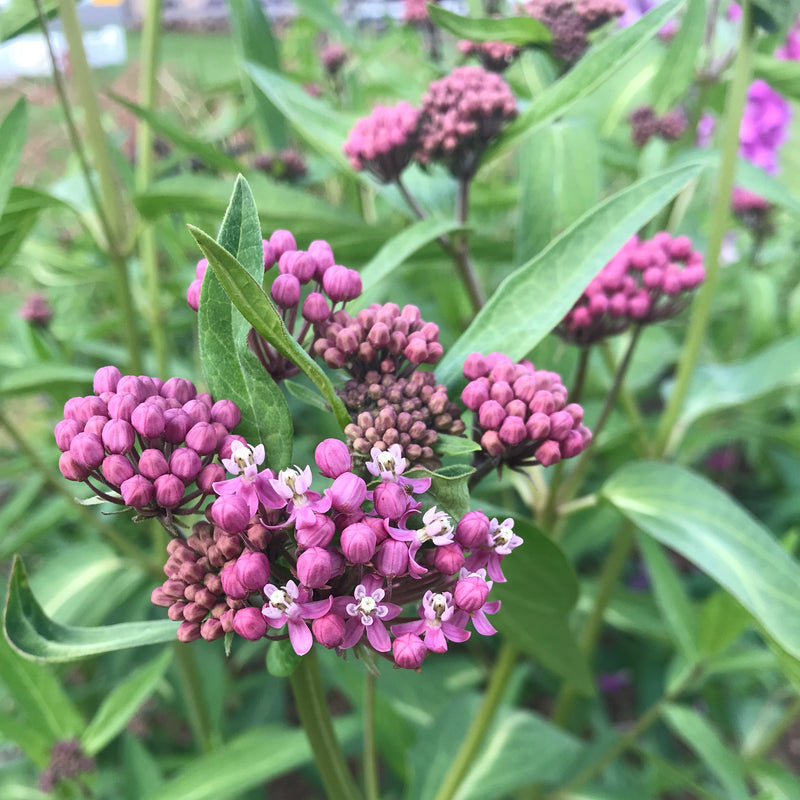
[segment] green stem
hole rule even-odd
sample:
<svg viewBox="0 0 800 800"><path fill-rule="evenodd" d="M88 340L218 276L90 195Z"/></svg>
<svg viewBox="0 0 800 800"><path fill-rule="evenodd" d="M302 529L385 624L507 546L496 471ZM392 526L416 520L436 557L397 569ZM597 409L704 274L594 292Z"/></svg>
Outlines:
<svg viewBox="0 0 800 800"><path fill-rule="evenodd" d="M129 356L131 370L135 373L142 371L142 358L133 300L123 245L127 237L127 221L121 198L122 194L114 173L107 139L101 123L100 111L91 71L86 55L75 0L58 0L59 11L63 32L69 48L71 66L77 93L84 112L86 127L86 136L100 183L100 195L108 227L107 250L116 274L118 286L118 297Z"/></svg>
<svg viewBox="0 0 800 800"><path fill-rule="evenodd" d="M55 491L73 504L79 515L121 553L142 566L150 575L163 581L163 564L147 557L129 540L87 507L75 502L75 497L69 489L62 475L49 467L39 456L34 447L29 444L22 434L0 407L0 424L6 431L19 450L23 453L33 467Z"/></svg>
<svg viewBox="0 0 800 800"><path fill-rule="evenodd" d="M675 700L697 676L697 669L688 673L685 679L648 709L634 724L629 730L612 744L593 761L580 770L571 780L544 796L543 800L565 800L614 761L624 752L635 744L637 739L658 720L665 705Z"/></svg>
<svg viewBox="0 0 800 800"><path fill-rule="evenodd" d="M439 788L434 800L452 800L472 765L500 703L517 660L518 652L514 646L506 642L502 645L496 661L481 705L465 737L462 741L461 746Z"/></svg>
<svg viewBox="0 0 800 800"><path fill-rule="evenodd" d="M620 402L636 433L643 453L648 455L650 447L644 422L635 399L628 386L622 385L619 391ZM611 375L615 374L617 368L611 348L606 339L601 345L601 351L608 370Z"/></svg>
<svg viewBox="0 0 800 800"><path fill-rule="evenodd" d="M591 350L591 345L580 347L579 352L575 375L573 379L573 384L570 390L570 402L579 403L582 398Z"/></svg>
<svg viewBox="0 0 800 800"><path fill-rule="evenodd" d="M320 773L329 800L359 800L361 794L348 768L343 754L335 735L323 688L316 654L313 648L309 653L301 658L298 666L290 677L290 681L297 711L315 757L315 763Z"/></svg>
<svg viewBox="0 0 800 800"><path fill-rule="evenodd" d="M456 267L462 282L466 288L475 312L479 311L486 303L486 298L471 260L469 249L468 234L466 230L458 235L454 256ZM456 221L466 228L468 217L469 191L471 182L470 178L462 178L458 184L458 190L456 198Z"/></svg>
<svg viewBox="0 0 800 800"><path fill-rule="evenodd" d="M203 693L202 682L195 651L185 643L177 642L174 644L178 668L180 673L180 685L187 711L189 724L196 744L201 753L210 753L214 748L214 738L212 734L213 728Z"/></svg>
<svg viewBox="0 0 800 800"><path fill-rule="evenodd" d="M742 753L742 759L751 760L759 759L769 752L778 740L793 723L800 713L800 697L795 697L786 707L780 717L771 725L769 729L758 741L757 745L750 750Z"/></svg>
<svg viewBox="0 0 800 800"><path fill-rule="evenodd" d="M678 366L675 384L660 424L656 440L656 452L662 454L667 450L672 431L678 419L703 342L709 321L712 303L719 276L719 259L723 237L729 225L731 195L738 156L740 124L752 71L752 33L750 0L744 0L742 4L741 35L734 65L734 73L727 97L721 159L716 196L712 211L708 250L705 262L706 279L694 303L684 346Z"/></svg>
<svg viewBox="0 0 800 800"><path fill-rule="evenodd" d="M375 702L376 686L375 675L369 671L365 672L364 723L363 772L364 793L366 800L376 800L380 799L377 754L375 740Z"/></svg>
<svg viewBox="0 0 800 800"><path fill-rule="evenodd" d="M157 374L166 379L168 374L167 342L164 327L164 317L160 294L160 280L156 240L152 224L147 224L139 235L139 252L143 267L145 288L148 299L149 331L157 368ZM142 29L141 67L139 93L141 106L151 110L155 107L159 58L162 0L147 0ZM152 181L154 170L153 130L145 120L138 120L136 131L136 159L135 188L138 193L144 192Z"/></svg>
<svg viewBox="0 0 800 800"><path fill-rule="evenodd" d="M593 606L583 628L578 640L579 647L589 660L593 654L602 626L604 615L635 541L635 527L627 520L622 523L601 571ZM575 690L568 684L564 684L558 695L552 717L554 722L563 726L567 721L576 697Z"/></svg>

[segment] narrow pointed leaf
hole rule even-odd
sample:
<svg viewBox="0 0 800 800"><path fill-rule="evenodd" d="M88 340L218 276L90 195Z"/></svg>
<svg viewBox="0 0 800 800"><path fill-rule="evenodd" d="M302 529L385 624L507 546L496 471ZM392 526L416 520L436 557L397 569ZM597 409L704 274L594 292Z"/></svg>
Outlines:
<svg viewBox="0 0 800 800"><path fill-rule="evenodd" d="M685 557L714 579L748 610L778 644L796 659L800 659L800 566L781 546L771 533L726 494L704 478L677 465L640 461L625 465L608 480L602 490L603 496L643 531Z"/></svg>
<svg viewBox="0 0 800 800"><path fill-rule="evenodd" d="M268 464L275 468L284 468L291 460L293 433L292 420L283 394L248 346L247 337L251 326L233 304L211 270L207 270L202 287L198 315L200 358L209 387L215 399L229 399L235 401L242 412L242 421L236 430L251 444L264 443ZM219 233L219 245L235 258L251 279L261 282L264 272L262 237L256 205L246 181L239 175Z"/></svg>
<svg viewBox="0 0 800 800"><path fill-rule="evenodd" d="M429 2L428 10L432 23L461 38L476 42L499 41L521 46L532 44L549 44L552 40L552 33L543 23L533 17L521 16L500 19L494 18L473 18L461 16Z"/></svg>
<svg viewBox="0 0 800 800"><path fill-rule="evenodd" d="M505 279L483 309L476 316L466 331L446 353L436 370L437 379L450 386L459 379L463 362L470 352L502 351L515 360L522 358L563 318L591 280L627 240L700 173L702 166L691 164L661 172L641 180L604 201L580 218L544 250Z"/></svg>
<svg viewBox="0 0 800 800"><path fill-rule="evenodd" d="M282 354L293 361L315 384L331 407L342 429L351 421L343 403L336 394L332 384L325 374L288 332L276 309L262 288L230 253L204 232L190 225L189 229L203 252L223 288L235 306L255 329Z"/></svg>
<svg viewBox="0 0 800 800"><path fill-rule="evenodd" d="M178 624L169 620L145 622L123 623L93 628L63 625L56 622L47 616L31 591L21 558L16 557L12 566L4 615L4 629L7 640L17 652L33 660L52 662L67 662L122 649L166 642L175 640Z"/></svg>
<svg viewBox="0 0 800 800"><path fill-rule="evenodd" d="M0 19L0 43L8 40L39 26L37 7L29 0L12 0L4 7ZM58 0L43 0L42 5L43 12L46 18L52 18L57 12Z"/></svg>
<svg viewBox="0 0 800 800"><path fill-rule="evenodd" d="M529 107L512 123L505 130L498 140L489 148L483 160L485 164L507 151L531 130L562 114L574 103L587 96L609 79L628 66L631 59L651 42L656 33L681 7L686 0L668 0L645 15L633 25L618 32L590 49L584 57L558 81L535 98Z"/></svg>
<svg viewBox="0 0 800 800"><path fill-rule="evenodd" d="M471 474L475 471L473 467L465 465L452 465L432 471L422 468L413 468L407 475L414 478L431 478L430 492L439 510L445 510L457 522L469 509L469 496L468 481Z"/></svg>
<svg viewBox="0 0 800 800"><path fill-rule="evenodd" d="M2 216L14 179L21 157L26 135L27 123L27 108L25 100L20 98L0 124L0 188L0 218Z"/></svg>
<svg viewBox="0 0 800 800"><path fill-rule="evenodd" d="M151 695L170 663L172 656L172 650L167 648L156 658L136 670L115 687L111 693L105 698L97 712L81 736L81 741L84 751L90 755L94 755L100 751L123 730L145 701Z"/></svg>

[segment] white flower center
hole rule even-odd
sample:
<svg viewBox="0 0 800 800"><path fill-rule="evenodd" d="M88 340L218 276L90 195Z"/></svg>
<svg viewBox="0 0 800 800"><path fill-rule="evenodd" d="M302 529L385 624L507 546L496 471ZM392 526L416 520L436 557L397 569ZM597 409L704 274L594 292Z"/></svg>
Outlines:
<svg viewBox="0 0 800 800"><path fill-rule="evenodd" d="M447 602L445 597L442 594L438 593L433 596L431 603L431 606L436 615L436 619L440 620L442 616L447 609Z"/></svg>
<svg viewBox="0 0 800 800"><path fill-rule="evenodd" d="M358 605L358 611L366 616L371 616L377 607L377 603L374 598L368 595L361 599Z"/></svg>
<svg viewBox="0 0 800 800"><path fill-rule="evenodd" d="M286 611L292 603L292 600L285 591L286 590L278 589L269 596L269 604L280 611Z"/></svg>

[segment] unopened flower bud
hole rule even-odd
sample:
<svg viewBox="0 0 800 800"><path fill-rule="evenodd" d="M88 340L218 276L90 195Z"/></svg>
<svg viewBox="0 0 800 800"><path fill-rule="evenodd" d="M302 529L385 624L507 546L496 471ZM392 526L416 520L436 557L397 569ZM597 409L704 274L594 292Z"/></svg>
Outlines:
<svg viewBox="0 0 800 800"><path fill-rule="evenodd" d="M367 488L364 480L351 472L345 472L335 479L333 484L328 491L333 507L338 511L345 513L351 513L359 509L366 498Z"/></svg>
<svg viewBox="0 0 800 800"><path fill-rule="evenodd" d="M374 530L368 525L361 523L356 523L346 527L341 534L341 543L342 551L349 562L356 564L366 564L371 560L375 552L377 539Z"/></svg>
<svg viewBox="0 0 800 800"><path fill-rule="evenodd" d="M267 626L267 621L260 609L252 607L245 607L236 611L233 620L233 630L238 634L244 638L251 641L255 641L263 637L266 632Z"/></svg>
<svg viewBox="0 0 800 800"><path fill-rule="evenodd" d="M551 439L546 440L535 450L534 455L541 465L546 467L556 463L561 460L561 455L559 443Z"/></svg>
<svg viewBox="0 0 800 800"><path fill-rule="evenodd" d="M216 451L219 436L213 425L209 423L199 422L192 426L186 435L186 444L202 456L210 454Z"/></svg>
<svg viewBox="0 0 800 800"><path fill-rule="evenodd" d="M103 478L111 485L116 487L120 487L122 483L132 477L135 473L134 469L130 462L123 455L113 454L108 456L103 460L102 467Z"/></svg>
<svg viewBox="0 0 800 800"><path fill-rule="evenodd" d="M327 270L323 277L323 286L326 293L334 303L356 299L361 293L362 287L361 278L357 272L342 266L334 265Z"/></svg>
<svg viewBox="0 0 800 800"><path fill-rule="evenodd" d="M143 451L139 459L139 472L149 480L153 481L160 476L169 472L169 465L162 451L154 448L150 448Z"/></svg>
<svg viewBox="0 0 800 800"><path fill-rule="evenodd" d="M395 521L399 520L406 510L408 506L408 496L402 486L394 481L384 481L375 488L373 497L375 506L375 510L378 515L383 518Z"/></svg>
<svg viewBox="0 0 800 800"><path fill-rule="evenodd" d="M185 487L183 481L175 475L171 474L166 474L160 476L155 479L154 484L156 496L156 503L163 508L173 508L179 505L183 497Z"/></svg>
<svg viewBox="0 0 800 800"><path fill-rule="evenodd" d="M183 643L194 641L200 638L200 624L196 622L183 622L179 627L176 634L179 641Z"/></svg>
<svg viewBox="0 0 800 800"><path fill-rule="evenodd" d="M479 575L470 575L457 581L453 593L453 598L456 605L461 609L469 613L473 613L483 607L486 602L490 588L489 583Z"/></svg>
<svg viewBox="0 0 800 800"><path fill-rule="evenodd" d="M490 522L487 516L482 511L474 510L466 513L457 524L455 534L456 539L465 549L472 550L486 544L490 528Z"/></svg>
<svg viewBox="0 0 800 800"><path fill-rule="evenodd" d="M63 452L69 450L70 445L75 436L83 431L83 427L81 423L74 419L68 418L60 421L55 427L55 438L58 448Z"/></svg>
<svg viewBox="0 0 800 800"><path fill-rule="evenodd" d="M90 470L99 467L105 456L105 452L100 437L93 433L80 432L71 440L69 452L75 461L82 466Z"/></svg>
<svg viewBox="0 0 800 800"><path fill-rule="evenodd" d="M558 441L564 440L574 425L574 420L571 414L564 410L550 414L550 432L549 437Z"/></svg>
<svg viewBox="0 0 800 800"><path fill-rule="evenodd" d="M199 456L195 451L188 447L182 447L173 451L170 458L169 465L170 472L186 484L193 481L200 471L202 467L202 462Z"/></svg>
<svg viewBox="0 0 800 800"><path fill-rule="evenodd" d="M529 438L534 441L545 439L550 435L550 417L546 414L537 411L530 416L526 423L526 428Z"/></svg>
<svg viewBox="0 0 800 800"><path fill-rule="evenodd" d="M311 292L306 298L303 303L302 310L302 315L304 319L312 323L319 323L327 319L331 311L327 301L322 293L318 292Z"/></svg>
<svg viewBox="0 0 800 800"><path fill-rule="evenodd" d="M120 486L120 492L126 505L136 508L141 508L145 507L152 501L154 494L154 488L152 482L142 475L135 475L124 481Z"/></svg>
<svg viewBox="0 0 800 800"><path fill-rule="evenodd" d="M205 494L210 494L213 490L213 483L221 481L225 479L225 469L220 464L212 463L202 468L195 480L197 487Z"/></svg>
<svg viewBox="0 0 800 800"><path fill-rule="evenodd" d="M301 285L298 279L293 275L288 273L277 276L273 282L271 290L272 298L278 306L285 309L296 305L299 301L301 294Z"/></svg>
<svg viewBox="0 0 800 800"><path fill-rule="evenodd" d="M119 381L122 376L119 369L114 366L105 366L98 369L94 375L93 388L95 394L99 395L106 391L115 392Z"/></svg>
<svg viewBox="0 0 800 800"><path fill-rule="evenodd" d="M346 444L338 439L329 438L322 441L315 449L315 460L323 476L330 478L337 478L351 469L351 456Z"/></svg>
<svg viewBox="0 0 800 800"><path fill-rule="evenodd" d="M314 524L310 525L297 526L295 537L298 545L304 548L319 547L326 547L331 541L335 533L335 525L332 519L326 515L322 514L314 514Z"/></svg>
<svg viewBox="0 0 800 800"><path fill-rule="evenodd" d="M151 439L159 437L163 434L165 424L164 413L158 406L148 403L140 403L133 412L131 418L131 423L138 433L144 437Z"/></svg>
<svg viewBox="0 0 800 800"><path fill-rule="evenodd" d="M59 458L59 469L61 473L67 480L74 481L84 481L89 475L91 470L83 465L78 463L69 451L61 454Z"/></svg>
<svg viewBox="0 0 800 800"><path fill-rule="evenodd" d="M279 230L273 232L269 239L269 243L273 251L274 256L277 261L286 251L295 251L298 247L295 239L291 232L287 230Z"/></svg>
<svg viewBox="0 0 800 800"><path fill-rule="evenodd" d="M434 565L438 571L445 575L452 575L456 573L464 566L465 560L464 554L461 546L455 543L450 543L435 548L433 560Z"/></svg>
<svg viewBox="0 0 800 800"><path fill-rule="evenodd" d="M119 419L112 419L103 427L102 436L102 440L103 444L109 453L120 454L126 454L133 448L136 437L136 433L133 427L129 422Z"/></svg>
<svg viewBox="0 0 800 800"><path fill-rule="evenodd" d="M415 634L407 633L395 638L392 644L392 652L394 659L396 665L401 668L415 670L420 668L428 652L428 648L420 637Z"/></svg>
<svg viewBox="0 0 800 800"><path fill-rule="evenodd" d="M263 553L246 551L239 556L235 564L235 573L241 584L249 591L261 591L268 582L270 575L270 567L268 557Z"/></svg>
<svg viewBox="0 0 800 800"><path fill-rule="evenodd" d="M250 591L240 580L236 571L236 563L232 561L224 565L219 575L221 585L224 592L229 598L236 599L243 599L247 597Z"/></svg>
<svg viewBox="0 0 800 800"><path fill-rule="evenodd" d="M333 613L329 613L312 621L312 632L316 641L326 648L331 649L337 647L342 643L345 633L345 625L344 620L337 614Z"/></svg>
<svg viewBox="0 0 800 800"><path fill-rule="evenodd" d="M211 506L212 518L217 525L225 531L231 533L237 533L242 532L246 529L251 517L248 506L244 499L236 495L226 495L217 498Z"/></svg>
<svg viewBox="0 0 800 800"><path fill-rule="evenodd" d="M319 588L325 585L332 575L332 567L330 553L322 547L312 547L298 555L296 566L298 578L303 585L309 588Z"/></svg>
<svg viewBox="0 0 800 800"><path fill-rule="evenodd" d="M516 445L523 441L526 437L527 433L526 426L522 418L518 416L507 416L503 421L499 431L499 436L502 441L511 446Z"/></svg>

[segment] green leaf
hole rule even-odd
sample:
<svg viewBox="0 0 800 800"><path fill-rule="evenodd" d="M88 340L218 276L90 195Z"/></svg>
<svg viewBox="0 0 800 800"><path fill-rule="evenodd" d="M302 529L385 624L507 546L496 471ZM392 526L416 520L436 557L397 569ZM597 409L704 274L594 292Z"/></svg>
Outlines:
<svg viewBox="0 0 800 800"><path fill-rule="evenodd" d="M536 255L558 234L596 204L600 198L600 163L597 132L584 120L566 120L557 122L526 137L520 149L520 177L521 193L515 243L515 264L523 264Z"/></svg>
<svg viewBox="0 0 800 800"><path fill-rule="evenodd" d="M754 59L754 73L755 77L762 79L768 83L773 89L788 99L796 101L800 101L800 62L775 58L764 54L757 54Z"/></svg>
<svg viewBox="0 0 800 800"><path fill-rule="evenodd" d="M776 178L745 159L739 159L737 163L736 183L753 192L760 195L774 204L782 207L793 214L800 214L800 197L793 193Z"/></svg>
<svg viewBox="0 0 800 800"><path fill-rule="evenodd" d="M653 587L655 598L662 615L672 632L673 637L684 657L692 664L698 660L699 655L696 611L686 594L680 579L676 573L674 568L658 543L645 536L640 536L638 540L640 550L644 558Z"/></svg>
<svg viewBox="0 0 800 800"><path fill-rule="evenodd" d="M353 44L357 41L354 32L345 22L341 14L337 13L330 0L296 0L297 4L303 15L317 26L319 30L328 34L334 34L342 43Z"/></svg>
<svg viewBox="0 0 800 800"><path fill-rule="evenodd" d="M0 679L7 688L25 723L40 734L51 747L56 741L74 737L79 733L84 724L79 712L62 688L57 678L51 670L27 660L14 650L5 637L0 637ZM38 747L43 743L29 740L29 745ZM14 721L7 723L6 728L14 728Z"/></svg>
<svg viewBox="0 0 800 800"><path fill-rule="evenodd" d="M661 66L652 83L652 96L656 99L654 104L659 114L668 111L684 98L686 92L695 80L695 67L699 51L702 46L705 32L706 6L705 0L688 0L686 11L680 22L680 26L665 53Z"/></svg>
<svg viewBox="0 0 800 800"><path fill-rule="evenodd" d="M679 466L653 462L639 461L625 465L608 480L602 490L602 495L643 531L684 556L714 579L745 607L776 641L795 658L800 657L800 567L764 527L727 495L704 478Z"/></svg>
<svg viewBox="0 0 800 800"><path fill-rule="evenodd" d="M211 269L207 271L202 285L198 316L200 358L211 393L217 398L225 398L235 401L242 412L242 421L236 430L251 444L264 443L268 464L274 468L283 468L291 462L293 428L290 413L284 397L275 382L248 346L247 341L250 325L233 305ZM262 237L256 206L247 182L239 175L220 230L218 242L246 271L250 278L260 282L264 273Z"/></svg>
<svg viewBox="0 0 800 800"><path fill-rule="evenodd" d="M725 790L725 797L729 800L746 800L751 797L747 789L739 757L724 744L717 733L702 716L692 709L678 705L666 705L662 711L662 716L675 735L682 739L686 745L696 752L707 767L717 778Z"/></svg>
<svg viewBox="0 0 800 800"><path fill-rule="evenodd" d="M92 382L94 370L83 367L72 366L67 364L45 363L37 363L36 365L3 370L3 374L0 378L0 397L5 398L36 393L57 393L74 390L78 392L85 390L86 386Z"/></svg>
<svg viewBox="0 0 800 800"><path fill-rule="evenodd" d="M209 753L204 754L191 761L147 800L224 800L242 797L247 790L261 786L267 781L311 762L313 758L305 732L301 729L292 729L282 725L272 725L253 729ZM345 745L354 739L359 729L359 721L350 717L335 720L334 728L341 743Z"/></svg>
<svg viewBox="0 0 800 800"><path fill-rule="evenodd" d="M666 170L641 180L604 201L578 220L544 250L505 279L465 332L449 350L436 368L437 379L450 386L459 379L464 360L470 352L502 351L514 360L522 359L563 318L591 280L632 235L699 174L701 167L691 164Z"/></svg>
<svg viewBox="0 0 800 800"><path fill-rule="evenodd" d="M752 618L731 595L723 591L717 591L708 597L700 609L698 628L698 645L704 657L714 656L726 650L752 623Z"/></svg>
<svg viewBox="0 0 800 800"><path fill-rule="evenodd" d="M754 0L753 17L754 22L770 33L780 30L787 30L793 23L800 10L800 0Z"/></svg>
<svg viewBox="0 0 800 800"><path fill-rule="evenodd" d="M48 764L52 747L56 740L52 734L48 735L39 726L28 721L21 721L5 713L0 713L0 738L6 742L14 742L39 769L44 769Z"/></svg>
<svg viewBox="0 0 800 800"><path fill-rule="evenodd" d="M122 740L122 755L121 760L124 772L124 784L125 800L141 800L150 796L164 783L163 776L158 762L154 755L149 752L140 739L129 733L125 733Z"/></svg>
<svg viewBox="0 0 800 800"><path fill-rule="evenodd" d="M800 778L778 762L765 760L749 765L748 773L757 783L761 790L769 793L768 800L796 800L800 795Z"/></svg>
<svg viewBox="0 0 800 800"><path fill-rule="evenodd" d="M578 581L572 565L558 546L532 526L516 521L514 530L523 537L524 543L503 560L502 568L508 582L494 584L490 598L502 600L502 609L490 619L492 624L522 651L540 662L555 674L567 680L580 692L589 695L594 693L594 683L587 663L570 630L568 618L578 598Z"/></svg>
<svg viewBox="0 0 800 800"><path fill-rule="evenodd" d="M279 73L248 61L244 67L256 87L275 105L309 145L325 156L334 164L348 174L355 177L360 174L353 171L341 149L356 118L347 118L321 99L312 97L297 84Z"/></svg>
<svg viewBox="0 0 800 800"><path fill-rule="evenodd" d="M562 116L571 105L590 94L605 82L627 67L632 58L652 41L655 34L681 7L686 0L668 0L643 16L640 20L591 48L562 78L535 98L529 107L513 122L507 127L499 138L488 150L483 160L484 165L508 150L530 131L558 116Z"/></svg>
<svg viewBox="0 0 800 800"><path fill-rule="evenodd" d="M224 171L238 173L244 168L236 159L229 156L214 144L201 140L187 132L186 128L168 118L164 113L144 108L107 89L106 94L115 102L146 122L155 132L160 134L185 151L198 157L208 166Z"/></svg>
<svg viewBox="0 0 800 800"><path fill-rule="evenodd" d="M433 498L437 507L441 510L445 510L457 522L469 509L469 491L468 484L469 478L475 470L472 466L462 465L451 465L432 471L424 468L416 467L408 472L407 476L413 478L431 478L431 484L429 493Z"/></svg>
<svg viewBox="0 0 800 800"><path fill-rule="evenodd" d="M323 398L316 392L304 385L290 379L284 379L283 384L290 395L312 407L316 408L323 411L331 411Z"/></svg>
<svg viewBox="0 0 800 800"><path fill-rule="evenodd" d="M533 712L508 708L497 715L471 768L454 796L454 800L501 800L508 797L514 790L540 782L553 783L562 781L569 776L572 762L580 755L581 743L575 738Z"/></svg>
<svg viewBox="0 0 800 800"><path fill-rule="evenodd" d="M0 124L0 141L2 145L0 149L0 217L2 216L20 161L23 147L25 143L27 124L27 107L24 98L20 98Z"/></svg>
<svg viewBox="0 0 800 800"><path fill-rule="evenodd" d="M0 42L6 41L39 26L39 21L36 6L29 0L12 0L3 9L0 19ZM42 5L43 13L47 19L56 15L58 6L58 0L43 0Z"/></svg>
<svg viewBox="0 0 800 800"><path fill-rule="evenodd" d="M378 252L360 271L362 282L362 294L353 307L365 307L370 301L369 296L382 281L389 276L416 252L426 245L440 237L465 228L452 220L445 220L432 217L415 223L388 240Z"/></svg>
<svg viewBox="0 0 800 800"><path fill-rule="evenodd" d="M344 428L351 420L342 401L336 394L332 384L325 374L287 331L279 314L262 288L232 255L203 231L189 225L189 229L203 252L226 293L236 307L254 328L283 355L292 360L320 390L323 396L330 405L340 426Z"/></svg>
<svg viewBox="0 0 800 800"><path fill-rule="evenodd" d="M7 598L4 614L4 629L7 640L17 652L33 660L52 662L72 661L103 653L139 646L174 641L178 624L168 620L116 624L92 628L63 625L54 621L47 616L31 591L21 558L17 556L14 560L9 581Z"/></svg>
<svg viewBox="0 0 800 800"><path fill-rule="evenodd" d="M271 642L267 651L266 662L267 669L270 674L276 677L288 677L297 669L301 657L295 652L291 643L289 640L280 640Z"/></svg>
<svg viewBox="0 0 800 800"><path fill-rule="evenodd" d="M235 36L242 61L250 61L275 71L280 71L280 61L279 44L273 35L270 23L262 5L258 0L230 0L229 4ZM261 92L253 91L256 107L256 119L268 134L271 146L275 149L285 148L290 143L285 118L278 110ZM248 77L243 77L249 91L254 90Z"/></svg>
<svg viewBox="0 0 800 800"><path fill-rule="evenodd" d="M481 444L463 436L457 436L439 433L437 443L437 451L445 455L464 455L481 450Z"/></svg>
<svg viewBox="0 0 800 800"><path fill-rule="evenodd" d="M681 414L671 436L671 448L678 442L693 423L705 415L748 403L775 391L795 386L800 382L800 364L796 356L800 348L800 334L774 343L754 355L740 361L723 364L709 364L698 367L693 374Z"/></svg>
<svg viewBox="0 0 800 800"><path fill-rule="evenodd" d="M552 40L552 34L545 24L532 17L520 16L499 19L493 18L472 18L461 16L429 2L428 7L431 22L460 38L476 42L499 41L521 46L532 44L549 44Z"/></svg>
<svg viewBox="0 0 800 800"><path fill-rule="evenodd" d="M84 751L90 755L95 755L124 730L128 723L156 687L170 663L172 656L172 650L167 648L158 656L132 673L116 686L104 700L93 718L81 736L81 741Z"/></svg>

